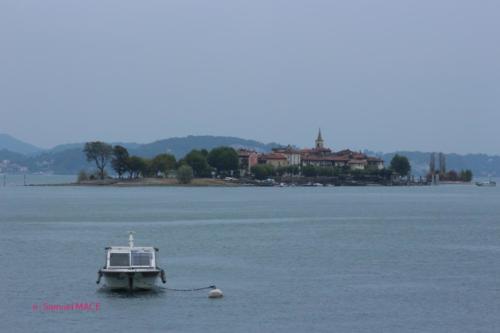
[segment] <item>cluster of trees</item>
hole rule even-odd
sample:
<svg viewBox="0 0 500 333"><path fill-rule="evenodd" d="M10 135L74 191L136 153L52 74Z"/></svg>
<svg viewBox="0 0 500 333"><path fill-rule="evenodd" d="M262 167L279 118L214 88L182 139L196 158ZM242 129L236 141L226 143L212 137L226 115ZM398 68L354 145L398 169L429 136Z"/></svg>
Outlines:
<svg viewBox="0 0 500 333"><path fill-rule="evenodd" d="M106 175L106 168L110 166L121 179L125 174L130 178L166 176L171 170L177 170L177 174L178 180L182 183L189 183L193 177L209 177L215 174L223 175L230 174L234 174L238 169L238 157L237 153L233 148L227 147L220 147L212 149L210 152L204 149L200 150L193 150L177 162L174 155L168 154L160 154L150 159L134 156L130 156L128 150L124 147L119 145L113 146L103 142L97 141L85 143L84 151L87 161L95 163L97 170L98 179L104 179Z"/></svg>
<svg viewBox="0 0 500 333"><path fill-rule="evenodd" d="M266 164L258 164L251 167L251 172L254 176L257 179L262 180L267 179L274 176L275 174L275 169L272 165Z"/></svg>
<svg viewBox="0 0 500 333"><path fill-rule="evenodd" d="M454 170L447 171L446 173L440 173L439 178L442 181L456 181L467 182L471 182L473 178L473 174L471 170L467 169L458 172ZM426 178L430 181L432 177L429 173Z"/></svg>
<svg viewBox="0 0 500 333"><path fill-rule="evenodd" d="M302 174L307 177L333 177L349 175L367 175L387 177L392 174L392 170L383 169L379 170L378 168L373 167L369 167L363 170L354 169L354 170L349 167L318 167L309 165L302 168Z"/></svg>
<svg viewBox="0 0 500 333"><path fill-rule="evenodd" d="M459 172L454 171L456 170L451 170L444 174L440 179L447 181L459 181L468 182L472 181L473 175L471 170L467 169L466 170L462 170Z"/></svg>
<svg viewBox="0 0 500 333"><path fill-rule="evenodd" d="M407 157L397 154L391 159L390 166L390 170L397 173L401 176L407 176L409 175L411 170L411 166L409 161Z"/></svg>
<svg viewBox="0 0 500 333"><path fill-rule="evenodd" d="M113 146L103 142L96 141L86 143L83 150L89 162L94 161L98 172L98 178L104 179L106 174L106 169L110 163L112 168L121 179L126 173L131 178L136 178L140 176L157 176L160 174L167 174L169 170L176 169L176 160L174 156L169 154L160 154L151 159L147 159L136 156L130 156L128 150L124 147L119 145Z"/></svg>
<svg viewBox="0 0 500 333"><path fill-rule="evenodd" d="M229 175L235 175L238 171L239 163L238 154L233 148L227 147L218 147L208 151L206 149L198 150L193 150L178 162L179 165L185 164L190 166L192 168L195 177L211 177L214 173L222 176Z"/></svg>
<svg viewBox="0 0 500 333"><path fill-rule="evenodd" d="M251 172L256 179L263 180L277 176L290 175L294 176L299 175L306 177L333 177L351 174L352 175L376 175L384 177L388 177L392 174L391 170L384 169L380 170L373 168L369 168L365 170L352 170L348 167L323 167L308 165L301 168L298 166L289 166L276 168L268 164L259 164L251 167Z"/></svg>
<svg viewBox="0 0 500 333"><path fill-rule="evenodd" d="M461 170L460 174L458 176L461 181L467 182L471 182L473 178L473 174L471 170L469 169L465 169L467 170Z"/></svg>
<svg viewBox="0 0 500 333"><path fill-rule="evenodd" d="M252 166L250 170L256 179L263 180L276 176L291 175L300 175L301 170L299 166L296 165L290 166L279 167L275 168L274 166L267 164L259 164Z"/></svg>

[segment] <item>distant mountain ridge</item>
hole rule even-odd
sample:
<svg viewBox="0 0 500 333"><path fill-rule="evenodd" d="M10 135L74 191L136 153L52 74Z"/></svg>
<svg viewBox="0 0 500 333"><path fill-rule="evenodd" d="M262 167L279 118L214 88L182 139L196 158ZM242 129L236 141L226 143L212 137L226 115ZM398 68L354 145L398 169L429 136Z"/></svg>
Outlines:
<svg viewBox="0 0 500 333"><path fill-rule="evenodd" d="M84 147L85 143L70 143L68 144L61 144L54 147L50 149L44 151L44 152L49 153L56 153L72 149L78 149L82 150ZM135 143L133 143L111 142L110 144L114 146L115 145L120 145L125 147L128 149L133 149L138 147L142 145L141 144Z"/></svg>
<svg viewBox="0 0 500 333"><path fill-rule="evenodd" d="M43 149L22 141L4 133L0 133L0 150L8 150L12 152L23 154L27 155L37 153L43 151Z"/></svg>
<svg viewBox="0 0 500 333"><path fill-rule="evenodd" d="M28 168L29 172L49 172L61 174L75 174L84 169L89 170L93 169L93 165L87 162L82 151L84 143L76 143L59 145L49 150L43 150L35 146L25 143L10 136L0 134L0 138L8 137L10 142L21 142L21 145L9 145L10 149L3 147L0 141L0 162L7 159L11 164L11 168L0 172L15 172L16 166ZM144 144L134 143L110 143L114 145L119 144L124 146L129 150L130 154L149 158L161 153L171 153L178 159L193 149L211 149L218 146L229 146L236 149L241 148L251 149L260 152L267 152L273 148L283 146L277 143L263 143L258 141L227 136L215 136L203 135L197 136L192 135L184 137L173 137ZM471 169L476 177L500 176L500 156L496 155L476 154L446 154L447 168L456 170ZM412 173L418 176L427 174L430 157L430 152L402 151L387 153L374 152L365 150L367 154L381 157L388 167L393 156L397 153L408 157L412 166ZM16 149L20 147L24 153Z"/></svg>
<svg viewBox="0 0 500 333"><path fill-rule="evenodd" d="M229 146L236 149L241 148L252 149L261 152L266 152L281 145L274 143L265 144L258 141L226 136L191 136L184 137L174 137L145 144L131 143L109 143L113 145L122 145L128 149L130 154L148 158L155 156L162 153L169 153L175 155L177 159L180 159L193 149L205 149L209 150L219 146ZM83 153L84 143L61 144L49 150L40 151L35 155L28 155L22 154L8 150L0 150L0 160L8 160L16 164L20 167L26 167L31 172L49 172L61 174L75 174L82 170L89 170L93 168L93 165L87 162Z"/></svg>
<svg viewBox="0 0 500 333"><path fill-rule="evenodd" d="M160 140L149 143L143 144L127 142L128 143L118 142L111 142L110 145L121 145L128 149L131 154L143 157L150 158L162 153L170 153L176 156L176 158L180 158L184 156L193 149L211 149L220 146L229 146L236 149L241 148L252 149L261 152L269 151L273 148L282 146L276 143L265 144L257 141L227 136L208 136L210 135L197 136L191 135L186 137L174 137ZM58 145L44 152L48 153L56 153L72 149L83 149L85 143L71 143Z"/></svg>
<svg viewBox="0 0 500 333"><path fill-rule="evenodd" d="M227 136L210 136L206 135L202 136L195 136L191 135L186 137L175 137L157 141L148 144L144 144L132 149L128 148L131 153L143 157L152 157L158 154L167 152L176 156L176 158L180 158L184 156L193 149L205 149L209 150L219 146L228 146L236 149L241 148L251 149L260 152L264 152L269 151L273 148L280 147L281 145L274 143L265 144L257 141Z"/></svg>

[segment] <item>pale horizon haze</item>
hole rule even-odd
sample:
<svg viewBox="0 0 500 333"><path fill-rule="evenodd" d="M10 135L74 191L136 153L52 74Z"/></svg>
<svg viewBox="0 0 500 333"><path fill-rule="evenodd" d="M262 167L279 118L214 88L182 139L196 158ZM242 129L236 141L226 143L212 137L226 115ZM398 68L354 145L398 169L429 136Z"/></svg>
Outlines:
<svg viewBox="0 0 500 333"><path fill-rule="evenodd" d="M312 146L320 126L327 146L335 150L345 148L381 151L409 150L500 154L498 131L500 117L500 2L484 0L479 2L446 0L428 1L387 0L383 1L248 1L226 0L202 1L129 1L5 0L0 3L0 131L46 149L57 144L95 140L145 143L170 137L193 135L221 135L307 147Z"/></svg>

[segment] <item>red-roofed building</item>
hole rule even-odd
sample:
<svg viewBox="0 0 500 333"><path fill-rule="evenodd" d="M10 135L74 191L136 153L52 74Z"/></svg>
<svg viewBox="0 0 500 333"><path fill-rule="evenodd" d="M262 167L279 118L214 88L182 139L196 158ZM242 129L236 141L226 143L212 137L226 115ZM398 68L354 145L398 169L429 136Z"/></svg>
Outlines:
<svg viewBox="0 0 500 333"><path fill-rule="evenodd" d="M384 168L384 161L376 157L372 157L360 152L355 152L348 149L342 150L338 152L334 152L324 146L324 141L322 137L321 130L319 130L317 138L315 142L315 147L310 149L304 149L300 150L301 165L304 166L309 165L321 167L349 167L352 169L363 170L369 167L375 168L380 170Z"/></svg>
<svg viewBox="0 0 500 333"><path fill-rule="evenodd" d="M250 172L251 167L257 164L258 164L258 153L252 150L242 149L240 149L236 152L238 153L239 165L240 172L241 176L245 176L246 175Z"/></svg>
<svg viewBox="0 0 500 333"><path fill-rule="evenodd" d="M379 170L383 169L384 167L384 162L382 159L375 157L367 157L368 166L371 167L373 167Z"/></svg>
<svg viewBox="0 0 500 333"><path fill-rule="evenodd" d="M283 148L274 148L273 151L275 153L279 153L285 155L287 159L288 163L288 165L297 165L297 166L301 165L301 151L292 147L289 144L287 147Z"/></svg>
<svg viewBox="0 0 500 333"><path fill-rule="evenodd" d="M261 164L267 164L271 165L275 167L281 167L288 166L288 160L286 155L282 153L280 153L272 152L274 153L262 154L259 156L258 161Z"/></svg>

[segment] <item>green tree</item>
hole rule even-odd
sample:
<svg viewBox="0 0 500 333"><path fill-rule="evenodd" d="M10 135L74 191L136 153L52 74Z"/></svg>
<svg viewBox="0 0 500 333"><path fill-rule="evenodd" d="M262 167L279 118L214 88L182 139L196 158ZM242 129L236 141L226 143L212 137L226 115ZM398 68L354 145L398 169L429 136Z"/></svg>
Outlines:
<svg viewBox="0 0 500 333"><path fill-rule="evenodd" d="M280 166L275 169L275 171L276 175L280 176L280 177L287 173L288 171L288 167L284 166Z"/></svg>
<svg viewBox="0 0 500 333"><path fill-rule="evenodd" d="M300 167L297 165L291 165L287 167L287 173L291 175L296 175L300 174Z"/></svg>
<svg viewBox="0 0 500 333"><path fill-rule="evenodd" d="M131 156L128 160L127 164L129 173L131 178L137 178L141 175L144 175L143 176L148 173L147 172L148 167L147 163L144 159L137 156Z"/></svg>
<svg viewBox="0 0 500 333"><path fill-rule="evenodd" d="M351 170L350 173L353 178L357 180L360 180L364 178L364 177L368 172L366 170L360 169L353 169L355 170Z"/></svg>
<svg viewBox="0 0 500 333"><path fill-rule="evenodd" d="M392 159L390 163L390 166L391 170L401 175L401 176L405 176L409 175L411 168L410 162L406 156L404 156L396 154Z"/></svg>
<svg viewBox="0 0 500 333"><path fill-rule="evenodd" d="M274 175L275 170L273 166L268 164L258 164L251 167L251 171L255 178L260 180L264 180Z"/></svg>
<svg viewBox="0 0 500 333"><path fill-rule="evenodd" d="M208 170L209 170L209 166L207 160L207 156L201 151L197 150L193 150L187 154L184 159L187 164L193 169L193 172L196 177L200 177L207 176Z"/></svg>
<svg viewBox="0 0 500 333"><path fill-rule="evenodd" d="M466 169L468 170L465 170L465 176L464 180L468 182L472 181L473 177L473 174L471 170L470 169Z"/></svg>
<svg viewBox="0 0 500 333"><path fill-rule="evenodd" d="M208 155L207 159L210 166L214 167L218 172L228 172L238 170L238 165L239 161L237 152L233 148L227 147L219 147L211 150Z"/></svg>
<svg viewBox="0 0 500 333"><path fill-rule="evenodd" d="M119 178L122 178L122 175L126 172L128 168L127 164L129 156L129 154L126 148L122 146L118 145L117 145L113 147L113 157L111 161L112 168L113 168L116 173L117 173Z"/></svg>
<svg viewBox="0 0 500 333"><path fill-rule="evenodd" d="M181 165L177 170L177 179L179 183L184 184L188 184L192 181L193 177L193 169L188 165Z"/></svg>
<svg viewBox="0 0 500 333"><path fill-rule="evenodd" d="M84 147L83 151L85 154L88 162L94 161L98 170L99 177L101 180L104 179L104 171L112 155L113 151L112 146L106 143L98 141L93 142L87 142Z"/></svg>
<svg viewBox="0 0 500 333"><path fill-rule="evenodd" d="M344 173L343 168L344 167L341 167L337 166L333 168L333 176L339 176L343 174Z"/></svg>
<svg viewBox="0 0 500 333"><path fill-rule="evenodd" d="M321 167L319 168L318 168L317 172L319 176L328 177L332 177L334 174L334 168L332 167Z"/></svg>
<svg viewBox="0 0 500 333"><path fill-rule="evenodd" d="M159 154L152 159L150 167L153 175L156 176L160 173L164 175L166 175L167 174L169 170L173 170L175 168L176 164L176 160L174 155L168 154Z"/></svg>
<svg viewBox="0 0 500 333"><path fill-rule="evenodd" d="M153 165L153 161L152 159L142 158L145 164L145 165L141 173L143 177L155 177L159 174L158 173L154 168Z"/></svg>
<svg viewBox="0 0 500 333"><path fill-rule="evenodd" d="M138 163L139 169L139 174L143 177L147 177L152 176L151 171L151 161L150 159L142 158L139 157L140 161L140 163Z"/></svg>
<svg viewBox="0 0 500 333"><path fill-rule="evenodd" d="M187 165L187 161L186 163L185 158L180 158L182 159L177 160L176 165L176 169L177 169L183 165Z"/></svg>
<svg viewBox="0 0 500 333"><path fill-rule="evenodd" d="M303 176L308 177L313 177L317 176L317 169L315 166L311 165L307 165L302 168L302 172Z"/></svg>
<svg viewBox="0 0 500 333"><path fill-rule="evenodd" d="M460 180L465 182L469 182L472 181L473 175L471 170L469 169L465 169L467 170L462 170L460 174Z"/></svg>

